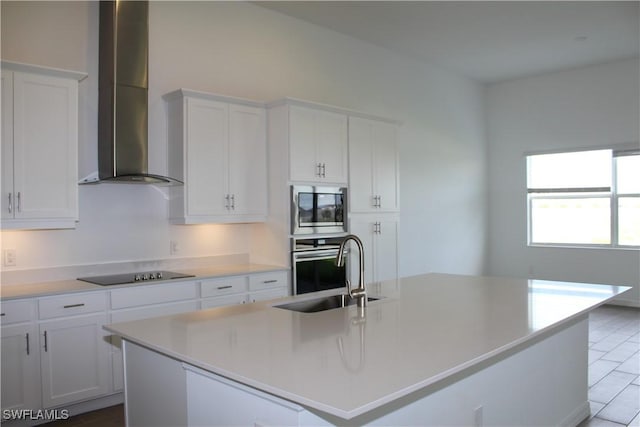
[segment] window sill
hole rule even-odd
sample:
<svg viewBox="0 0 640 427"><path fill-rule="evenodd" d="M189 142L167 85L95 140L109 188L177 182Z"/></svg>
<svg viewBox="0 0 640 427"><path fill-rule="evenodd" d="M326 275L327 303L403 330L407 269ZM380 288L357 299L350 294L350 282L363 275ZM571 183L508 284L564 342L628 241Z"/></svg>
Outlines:
<svg viewBox="0 0 640 427"><path fill-rule="evenodd" d="M532 248L542 248L565 249L585 249L608 250L635 251L640 251L640 247L632 246L623 246L601 245L590 245L568 244L541 244L527 244L527 247Z"/></svg>

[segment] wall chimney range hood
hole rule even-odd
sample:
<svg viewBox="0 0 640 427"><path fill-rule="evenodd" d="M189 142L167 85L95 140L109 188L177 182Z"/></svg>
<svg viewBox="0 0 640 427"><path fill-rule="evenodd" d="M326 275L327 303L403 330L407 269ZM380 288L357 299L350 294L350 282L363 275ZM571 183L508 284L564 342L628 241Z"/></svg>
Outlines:
<svg viewBox="0 0 640 427"><path fill-rule="evenodd" d="M182 185L181 181L167 177L148 173L148 1L105 1L100 3L99 34L99 85L98 108L98 171L81 180L79 184L108 183L126 183L168 185Z"/></svg>

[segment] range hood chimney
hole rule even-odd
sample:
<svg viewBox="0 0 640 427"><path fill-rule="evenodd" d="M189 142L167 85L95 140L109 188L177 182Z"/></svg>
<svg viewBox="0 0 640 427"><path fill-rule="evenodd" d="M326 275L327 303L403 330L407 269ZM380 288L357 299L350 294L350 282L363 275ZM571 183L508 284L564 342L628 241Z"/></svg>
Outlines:
<svg viewBox="0 0 640 427"><path fill-rule="evenodd" d="M181 185L181 181L175 179L148 173L148 1L104 1L100 2L99 43L99 89L98 112L98 173L83 179L81 183L111 182L116 183L145 183L163 185Z"/></svg>

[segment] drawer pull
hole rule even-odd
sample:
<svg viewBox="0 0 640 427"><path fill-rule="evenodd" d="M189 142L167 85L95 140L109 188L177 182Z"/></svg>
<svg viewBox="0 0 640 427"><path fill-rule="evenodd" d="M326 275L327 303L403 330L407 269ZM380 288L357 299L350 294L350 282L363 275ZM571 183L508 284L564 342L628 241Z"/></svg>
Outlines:
<svg viewBox="0 0 640 427"><path fill-rule="evenodd" d="M6 315L6 313L0 313L0 317L2 317Z"/></svg>
<svg viewBox="0 0 640 427"><path fill-rule="evenodd" d="M233 288L232 287L231 285L227 285L225 286L220 286L216 288L219 290L221 290Z"/></svg>
<svg viewBox="0 0 640 427"><path fill-rule="evenodd" d="M26 354L29 355L30 355L30 346L29 333L26 333Z"/></svg>
<svg viewBox="0 0 640 427"><path fill-rule="evenodd" d="M85 304L84 303L80 303L78 304L65 305L62 307L66 309L69 308L73 308L85 306Z"/></svg>
<svg viewBox="0 0 640 427"><path fill-rule="evenodd" d="M48 350L48 339L47 332L45 329L44 334L44 351L47 352Z"/></svg>
<svg viewBox="0 0 640 427"><path fill-rule="evenodd" d="M264 284L275 283L279 281L276 279L271 279L273 280L269 280L263 281Z"/></svg>

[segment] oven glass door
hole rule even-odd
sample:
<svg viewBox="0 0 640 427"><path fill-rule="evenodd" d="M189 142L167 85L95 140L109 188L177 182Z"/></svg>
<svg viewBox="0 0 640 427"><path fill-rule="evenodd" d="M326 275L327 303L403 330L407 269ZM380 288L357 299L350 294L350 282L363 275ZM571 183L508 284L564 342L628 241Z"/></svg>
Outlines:
<svg viewBox="0 0 640 427"><path fill-rule="evenodd" d="M346 266L340 267L336 266L335 262L337 250L333 251L313 251L298 253L294 253L293 266L294 290L294 294L300 294L344 287L346 278Z"/></svg>

